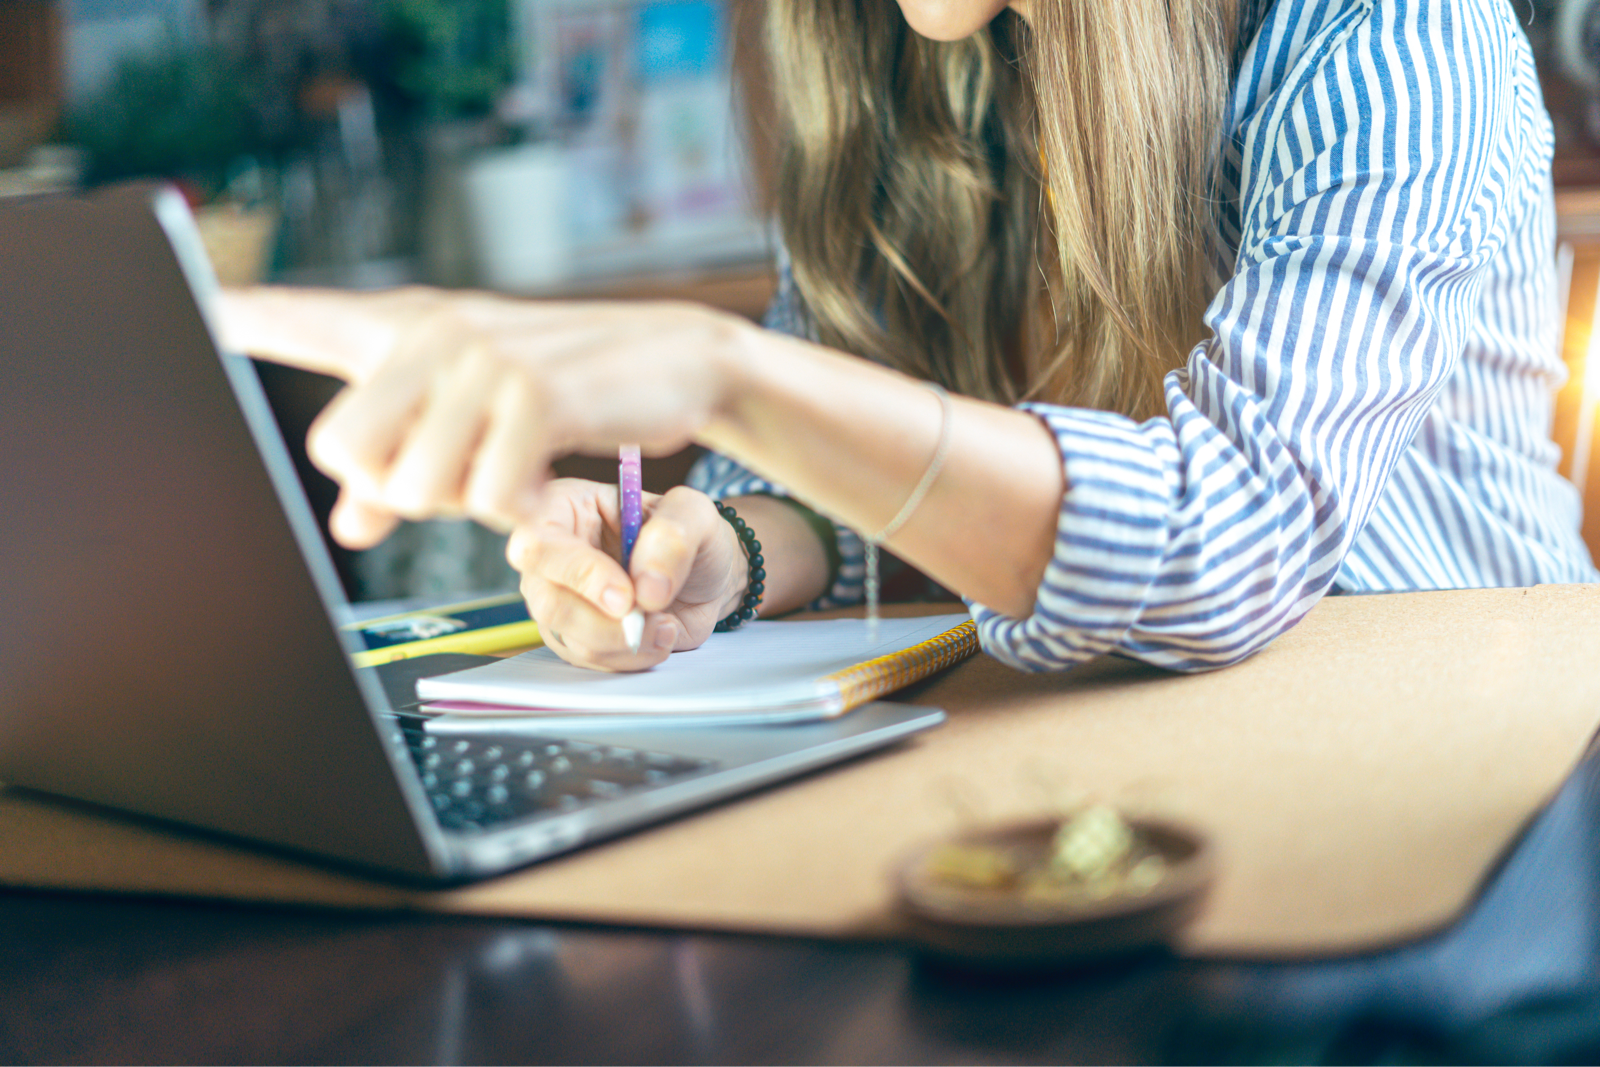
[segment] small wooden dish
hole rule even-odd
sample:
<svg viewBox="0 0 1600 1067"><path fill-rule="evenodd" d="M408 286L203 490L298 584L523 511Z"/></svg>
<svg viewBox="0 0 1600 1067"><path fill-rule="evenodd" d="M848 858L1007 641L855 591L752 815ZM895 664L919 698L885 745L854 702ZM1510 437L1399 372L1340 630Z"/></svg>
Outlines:
<svg viewBox="0 0 1600 1067"><path fill-rule="evenodd" d="M951 884L932 875L928 862L938 849L952 845L998 849L1024 870L1043 869L1060 822L1044 820L973 830L921 847L897 871L898 903L915 946L929 956L947 962L990 969L1031 968L1066 965L1171 944L1177 932L1198 913L1213 876L1211 851L1204 837L1189 828L1153 820L1127 819L1142 849L1163 859L1165 869L1159 881L1140 894L1117 892L1103 898L1053 901L1028 900L1019 888L984 888Z"/></svg>

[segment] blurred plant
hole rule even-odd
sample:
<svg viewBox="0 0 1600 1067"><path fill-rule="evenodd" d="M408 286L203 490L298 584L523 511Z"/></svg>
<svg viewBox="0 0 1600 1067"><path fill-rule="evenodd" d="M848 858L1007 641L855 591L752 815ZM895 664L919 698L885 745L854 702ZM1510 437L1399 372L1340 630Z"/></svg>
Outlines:
<svg viewBox="0 0 1600 1067"><path fill-rule="evenodd" d="M513 75L507 0L388 0L384 10L384 33L395 86L432 118L478 117L491 113Z"/></svg>
<svg viewBox="0 0 1600 1067"><path fill-rule="evenodd" d="M375 0L207 0L212 40L228 54L237 58L239 75L252 101L265 154L279 159L303 151L318 134L324 115L306 115L306 86L333 78L352 79L368 83L379 94L384 61Z"/></svg>
<svg viewBox="0 0 1600 1067"><path fill-rule="evenodd" d="M125 59L101 93L66 117L63 132L85 152L85 182L96 184L136 176L183 178L210 193L220 187L230 167L255 147L256 125L251 103L238 77L237 62L210 46L183 46L176 41L155 52Z"/></svg>

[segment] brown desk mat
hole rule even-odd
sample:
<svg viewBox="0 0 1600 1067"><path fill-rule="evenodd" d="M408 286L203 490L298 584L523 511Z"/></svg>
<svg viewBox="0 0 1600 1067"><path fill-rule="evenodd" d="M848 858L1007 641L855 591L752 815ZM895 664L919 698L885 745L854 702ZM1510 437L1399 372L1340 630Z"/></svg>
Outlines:
<svg viewBox="0 0 1600 1067"><path fill-rule="evenodd" d="M1467 905L1496 859L1573 766L1600 720L1600 587L1554 587L1327 598L1293 631L1245 664L1200 676L1176 676L1111 658L1064 676L1021 675L981 656L906 695L949 710L949 724L904 747L473 887L437 892L409 890L203 838L17 794L0 794L0 883L19 886L582 920L652 926L876 938L895 934L887 871L910 846L975 818L1004 820L1085 794L1184 819L1210 832L1220 848L1220 881L1185 946L1190 953L1275 956L1352 951L1418 936L1447 923Z"/></svg>

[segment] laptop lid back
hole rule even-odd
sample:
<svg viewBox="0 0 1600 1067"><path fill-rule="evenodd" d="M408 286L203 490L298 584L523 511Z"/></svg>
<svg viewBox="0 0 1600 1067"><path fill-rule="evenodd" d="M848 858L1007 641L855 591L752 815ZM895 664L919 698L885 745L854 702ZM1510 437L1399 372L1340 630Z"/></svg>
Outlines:
<svg viewBox="0 0 1600 1067"><path fill-rule="evenodd" d="M213 286L203 254L175 254L172 245L198 241L186 208L171 190L123 187L88 199L32 201L0 209L0 686L0 780L420 877L443 873L437 831L418 829L427 802L411 774L393 769L408 757L371 720L376 684L354 673L326 606L342 602L336 576L248 359L219 355L190 289Z"/></svg>

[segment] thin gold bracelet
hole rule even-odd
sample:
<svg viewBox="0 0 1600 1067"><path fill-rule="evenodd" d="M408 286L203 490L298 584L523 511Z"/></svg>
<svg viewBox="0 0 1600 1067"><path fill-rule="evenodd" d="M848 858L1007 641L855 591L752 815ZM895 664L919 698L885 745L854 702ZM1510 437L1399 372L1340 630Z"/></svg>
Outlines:
<svg viewBox="0 0 1600 1067"><path fill-rule="evenodd" d="M940 472L947 456L952 438L953 404L947 390L933 382L922 382L923 386L934 392L940 403L940 430L935 452L923 475L894 518L875 535L863 535L866 571L864 582L869 640L875 643L878 635L880 591L878 545L898 531L919 507Z"/></svg>

